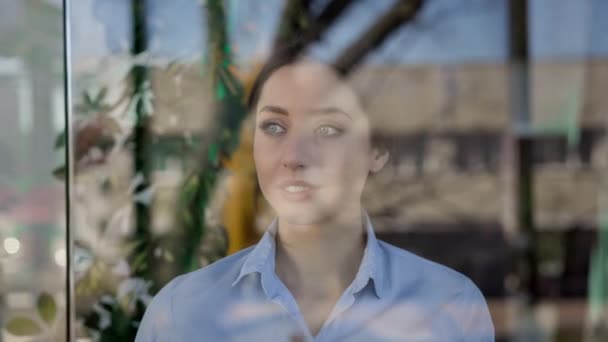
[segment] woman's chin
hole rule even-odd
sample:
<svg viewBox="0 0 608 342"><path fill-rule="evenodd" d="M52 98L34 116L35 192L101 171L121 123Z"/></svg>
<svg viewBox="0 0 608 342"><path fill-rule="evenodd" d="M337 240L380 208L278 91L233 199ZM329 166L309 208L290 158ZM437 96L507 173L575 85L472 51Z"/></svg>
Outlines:
<svg viewBox="0 0 608 342"><path fill-rule="evenodd" d="M284 206L276 211L278 217L280 221L283 221L291 225L310 225L322 223L328 219L327 213L321 208L317 206L301 205L299 206L290 206L288 207Z"/></svg>
<svg viewBox="0 0 608 342"><path fill-rule="evenodd" d="M336 193L325 192L324 194L319 193L315 196L306 200L295 201L286 199L281 196L274 197L271 204L280 220L293 225L307 225L320 224L326 222L331 221L350 207L348 204L357 202L345 196L340 196Z"/></svg>

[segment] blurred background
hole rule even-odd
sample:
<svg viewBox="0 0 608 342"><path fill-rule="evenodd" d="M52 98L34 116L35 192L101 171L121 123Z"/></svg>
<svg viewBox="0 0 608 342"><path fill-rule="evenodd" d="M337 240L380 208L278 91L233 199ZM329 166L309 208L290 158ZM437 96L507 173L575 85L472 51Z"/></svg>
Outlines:
<svg viewBox="0 0 608 342"><path fill-rule="evenodd" d="M451 267L472 278L488 300L498 341L605 341L608 337L608 101L608 20L608 2L601 0L183 0L0 0L0 341L65 341L68 318L78 341L131 341L150 298L170 279L254 244L273 216L258 190L251 152L251 121L243 102L258 70L276 46L299 36L306 54L341 67L354 80L380 125L382 137L392 148L391 165L367 183L364 202L381 239ZM67 313L66 248L68 228L72 234L73 313ZM65 63L64 19L70 27L68 68ZM67 177L66 147L73 157L73 178ZM66 182L71 185L72 199L66 204ZM66 98L65 80L71 82L71 97ZM71 223L67 228L66 209L70 207ZM63 18L64 6L69 6L70 18ZM68 132L73 145L66 146Z"/></svg>

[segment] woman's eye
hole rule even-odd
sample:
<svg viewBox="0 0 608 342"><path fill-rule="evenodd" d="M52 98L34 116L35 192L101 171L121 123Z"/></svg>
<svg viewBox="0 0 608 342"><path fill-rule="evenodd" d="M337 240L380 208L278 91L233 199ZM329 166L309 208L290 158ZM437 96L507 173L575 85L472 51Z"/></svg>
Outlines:
<svg viewBox="0 0 608 342"><path fill-rule="evenodd" d="M332 126L324 125L325 126L320 126L317 130L317 134L327 137L328 136L333 136L337 135L341 133L341 130L337 128Z"/></svg>
<svg viewBox="0 0 608 342"><path fill-rule="evenodd" d="M278 135L282 134L285 130L283 127L278 124L270 122L271 123L263 123L260 127L266 132L272 135Z"/></svg>

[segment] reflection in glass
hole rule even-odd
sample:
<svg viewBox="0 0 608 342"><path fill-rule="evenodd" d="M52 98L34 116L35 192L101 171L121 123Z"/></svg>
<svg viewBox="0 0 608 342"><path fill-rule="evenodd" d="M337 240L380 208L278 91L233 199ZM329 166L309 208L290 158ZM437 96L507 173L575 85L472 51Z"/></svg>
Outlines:
<svg viewBox="0 0 608 342"><path fill-rule="evenodd" d="M601 338L605 282L602 271L604 248L599 230L604 210L605 102L606 50L603 21L597 18L605 6L601 1L529 1L529 126L521 132L513 125L509 81L513 71L509 47L509 1L469 1L456 4L439 0L427 0L413 21L396 25L380 44L361 50L357 45L370 27L390 11L393 1L310 1L298 8L297 1L223 1L223 8L218 1L116 1L89 0L73 2L74 100L77 169L75 211L77 303L82 336L132 336L149 298L174 276L195 269L256 243L275 215L259 191L253 161L253 120L244 117L243 102L255 75L276 44L292 34L318 27L319 40L313 39L306 51L321 61L357 62L360 91L383 129L382 141L396 148L387 169L368 183L364 198L379 238L451 267L467 275L481 289L488 302L498 337L543 336L549 339L578 340L596 330ZM532 176L530 205L519 208L533 208L533 240L510 239L522 228L517 215L515 136L529 142L527 169ZM34 97L31 81L16 81L10 100L25 104L19 125L25 132L32 126L26 99ZM526 278L514 264L526 259L537 268L535 288L525 288ZM519 301L523 289L536 293L536 301ZM514 252L526 250L532 258L513 258ZM333 17L324 12L333 3ZM112 322L127 322L123 330ZM20 240L20 254L28 243Z"/></svg>
<svg viewBox="0 0 608 342"><path fill-rule="evenodd" d="M62 7L60 2L51 1L31 2L0 2L0 100L2 111L0 118L0 319L3 341L17 341L29 338L51 340L65 340L66 300L65 264L66 259L65 242L65 201L63 184L53 177L53 170L62 162L63 152L55 145L63 141L57 137L64 127L63 88L63 70Z"/></svg>

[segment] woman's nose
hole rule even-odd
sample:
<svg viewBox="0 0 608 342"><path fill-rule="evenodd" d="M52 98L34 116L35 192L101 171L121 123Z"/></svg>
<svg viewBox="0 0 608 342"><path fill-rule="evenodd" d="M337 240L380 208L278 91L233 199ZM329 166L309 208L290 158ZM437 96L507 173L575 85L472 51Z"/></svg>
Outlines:
<svg viewBox="0 0 608 342"><path fill-rule="evenodd" d="M311 146L310 137L306 137L305 135L293 135L287 139L286 144L283 151L282 162L283 167L293 170L303 169L309 165L310 160Z"/></svg>
<svg viewBox="0 0 608 342"><path fill-rule="evenodd" d="M304 164L296 160L284 160L283 165L286 168L295 171L299 169L303 169L304 168Z"/></svg>

